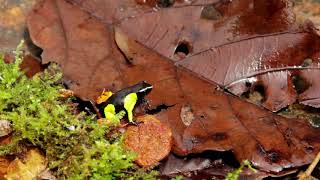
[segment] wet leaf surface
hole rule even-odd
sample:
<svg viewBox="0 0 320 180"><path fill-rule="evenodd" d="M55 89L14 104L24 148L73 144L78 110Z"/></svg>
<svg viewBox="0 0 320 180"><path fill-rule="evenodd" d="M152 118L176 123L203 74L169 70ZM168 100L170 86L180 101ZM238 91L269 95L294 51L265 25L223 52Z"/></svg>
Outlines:
<svg viewBox="0 0 320 180"><path fill-rule="evenodd" d="M84 99L94 99L105 89L115 91L143 80L146 80L155 86L149 97L151 109L163 104L174 106L160 112L155 115L173 130L174 144L173 150L176 154L183 155L202 152L206 150L221 151L232 150L239 161L248 159L261 170L276 173L288 168L293 168L310 163L320 147L319 131L311 126L306 120L294 118L290 119L278 116L265 109L276 111L294 102L298 95L293 88L291 75L309 71L318 72L318 63L319 37L311 24L295 25L291 1L244 0L224 1L195 1L187 5L185 1L167 5L160 5L151 1L145 4L127 0L114 1L62 0L45 0L38 4L30 14L27 21L31 37L35 44L43 49L43 63L56 60L61 66L67 79L71 80L66 84L79 96ZM220 89L225 89L239 95L259 85L263 87L265 97L261 103L265 108L247 102L235 96L227 94ZM304 104L316 106L317 92L313 90L319 82L307 77L306 81L314 83L297 98ZM307 57L313 60L312 65L306 67L302 64Z"/></svg>

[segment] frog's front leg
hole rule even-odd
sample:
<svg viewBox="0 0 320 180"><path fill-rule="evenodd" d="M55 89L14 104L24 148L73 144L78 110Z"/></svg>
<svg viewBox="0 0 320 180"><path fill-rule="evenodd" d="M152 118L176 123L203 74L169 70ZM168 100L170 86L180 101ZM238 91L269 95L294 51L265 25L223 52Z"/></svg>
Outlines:
<svg viewBox="0 0 320 180"><path fill-rule="evenodd" d="M105 118L111 121L113 125L114 124L119 124L120 122L120 120L116 117L115 106L112 104L108 104L105 108L104 110Z"/></svg>
<svg viewBox="0 0 320 180"><path fill-rule="evenodd" d="M128 116L128 119L130 123L133 123L133 110L137 102L138 98L136 93L131 93L127 95L124 99L124 107L127 112Z"/></svg>

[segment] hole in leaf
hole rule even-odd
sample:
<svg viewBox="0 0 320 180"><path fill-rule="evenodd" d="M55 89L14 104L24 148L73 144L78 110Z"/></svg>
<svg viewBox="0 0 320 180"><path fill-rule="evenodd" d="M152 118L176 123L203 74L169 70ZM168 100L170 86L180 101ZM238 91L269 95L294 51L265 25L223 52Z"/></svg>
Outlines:
<svg viewBox="0 0 320 180"><path fill-rule="evenodd" d="M293 76L292 80L293 78L293 81L294 87L297 93L300 94L302 93L310 87L310 84L305 80L299 76L298 75L294 75L296 76Z"/></svg>
<svg viewBox="0 0 320 180"><path fill-rule="evenodd" d="M136 3L140 5L147 5L151 7L163 8L167 8L172 6L175 2L175 0L135 0Z"/></svg>
<svg viewBox="0 0 320 180"><path fill-rule="evenodd" d="M184 41L183 41L181 42L180 42L176 48L174 53L176 57L177 56L180 59L182 59L189 55L189 53L190 53L192 49L190 44L188 42Z"/></svg>
<svg viewBox="0 0 320 180"><path fill-rule="evenodd" d="M315 116L309 119L309 123L315 128L320 128L320 117L319 116Z"/></svg>
<svg viewBox="0 0 320 180"><path fill-rule="evenodd" d="M252 83L248 81L246 81L245 84L246 87L250 88L252 85Z"/></svg>
<svg viewBox="0 0 320 180"><path fill-rule="evenodd" d="M312 153L314 151L314 147L309 145L310 146L305 147L305 149L308 153Z"/></svg>
<svg viewBox="0 0 320 180"><path fill-rule="evenodd" d="M170 7L175 3L175 0L157 0L157 6L161 8L165 8Z"/></svg>
<svg viewBox="0 0 320 180"><path fill-rule="evenodd" d="M265 90L263 86L264 85L255 85L252 89L251 91L244 92L241 96L246 99L246 100L255 104L261 104L264 100L265 94ZM252 84L249 85L252 86Z"/></svg>
<svg viewBox="0 0 320 180"><path fill-rule="evenodd" d="M206 6L202 9L201 16L202 19L214 20L218 20L219 19L223 17L221 16L223 16L221 12L219 12L213 5L210 5Z"/></svg>
<svg viewBox="0 0 320 180"><path fill-rule="evenodd" d="M263 85L257 85L255 86L253 91L255 91L259 93L260 94L262 94L260 95L264 97L265 95L265 89Z"/></svg>
<svg viewBox="0 0 320 180"><path fill-rule="evenodd" d="M307 58L302 62L301 66L303 67L307 67L311 65L313 61L311 58Z"/></svg>

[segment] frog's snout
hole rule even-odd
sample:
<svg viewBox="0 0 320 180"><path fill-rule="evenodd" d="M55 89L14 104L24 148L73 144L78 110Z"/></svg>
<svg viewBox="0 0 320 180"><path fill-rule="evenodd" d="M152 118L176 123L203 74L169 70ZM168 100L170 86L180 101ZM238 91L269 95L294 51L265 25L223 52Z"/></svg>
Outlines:
<svg viewBox="0 0 320 180"><path fill-rule="evenodd" d="M147 94L150 93L153 88L153 86L151 85L149 86L147 86L139 90L139 93L143 93Z"/></svg>
<svg viewBox="0 0 320 180"><path fill-rule="evenodd" d="M150 93L153 88L153 86L145 81L142 81L142 86L140 90L137 92L146 94Z"/></svg>

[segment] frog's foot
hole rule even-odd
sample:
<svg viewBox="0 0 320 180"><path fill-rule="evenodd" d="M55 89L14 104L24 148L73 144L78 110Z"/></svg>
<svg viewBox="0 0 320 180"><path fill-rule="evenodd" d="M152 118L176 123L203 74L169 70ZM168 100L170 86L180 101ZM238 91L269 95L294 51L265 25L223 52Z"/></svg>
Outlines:
<svg viewBox="0 0 320 180"><path fill-rule="evenodd" d="M150 101L146 99L143 99L140 104L139 106L142 110L147 111L149 111L147 110L152 108L151 104L150 106Z"/></svg>
<svg viewBox="0 0 320 180"><path fill-rule="evenodd" d="M141 100L141 105L149 105L150 101L148 99L144 98Z"/></svg>
<svg viewBox="0 0 320 180"><path fill-rule="evenodd" d="M133 122L129 122L128 125L132 125L137 126L142 123L144 122L131 121Z"/></svg>

